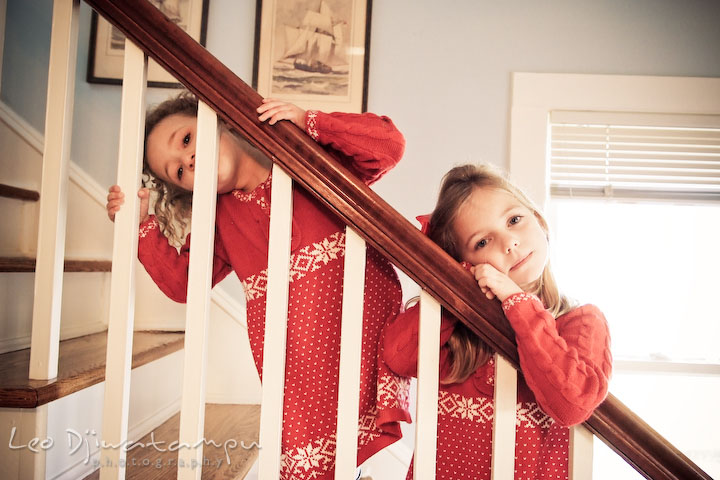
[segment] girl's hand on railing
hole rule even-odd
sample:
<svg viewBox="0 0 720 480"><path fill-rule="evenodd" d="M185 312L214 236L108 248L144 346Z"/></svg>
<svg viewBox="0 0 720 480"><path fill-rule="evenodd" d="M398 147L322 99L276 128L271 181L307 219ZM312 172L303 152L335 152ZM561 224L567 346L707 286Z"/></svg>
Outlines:
<svg viewBox="0 0 720 480"><path fill-rule="evenodd" d="M115 216L116 214L124 203L124 194L118 185L114 185L109 188L107 199L106 209L109 219L114 222ZM149 216L149 189L145 188L141 188L138 192L138 196L140 199L140 225L147 220Z"/></svg>
<svg viewBox="0 0 720 480"><path fill-rule="evenodd" d="M262 100L263 104L257 108L257 112L260 114L259 119L262 122L269 120L268 124L273 125L280 120L289 120L304 131L306 130L306 125L305 121L306 111L295 105L294 104L271 98L265 98Z"/></svg>

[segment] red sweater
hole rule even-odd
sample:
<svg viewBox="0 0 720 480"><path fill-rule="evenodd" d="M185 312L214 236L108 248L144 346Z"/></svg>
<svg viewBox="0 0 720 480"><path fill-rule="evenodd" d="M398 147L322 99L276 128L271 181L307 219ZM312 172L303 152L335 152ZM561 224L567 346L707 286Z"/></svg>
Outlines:
<svg viewBox="0 0 720 480"><path fill-rule="evenodd" d="M505 314L515 331L522 373L518 378L515 479L566 479L568 475L568 426L580 423L588 418L606 396L611 369L610 338L604 315L593 305L584 305L554 320L535 295L520 293L507 298L503 304ZM449 385L440 384L438 422L437 479L452 480L469 478L476 479L489 479L491 466L494 381L494 363L492 359L463 382ZM386 325L384 332L384 359L391 370L402 376L415 376L417 370L418 306L414 306ZM441 326L440 379L449 373L450 362L447 344L458 320L444 312ZM412 467L407 478L411 478Z"/></svg>
<svg viewBox="0 0 720 480"><path fill-rule="evenodd" d="M345 225L337 216L305 190L296 186L293 191L293 206L288 329L284 413L282 479L332 478L334 466L340 335ZM399 281L391 264L375 250L367 247L360 402L359 463L400 437L397 402L406 403L407 394L395 385L407 385L395 378L378 359L379 336L384 323L398 314L402 297ZM249 194L238 190L218 196L213 276L213 285L234 270L243 284L247 301L248 332L256 368L262 377L271 182L269 178ZM331 151L366 183L374 182L399 161L404 151L404 138L389 119L371 114L327 114L309 111L306 118L309 134ZM186 301L190 237L178 252L159 231L157 220L153 216L140 227L139 258L155 282L167 296L178 302ZM378 415L383 417L383 429L378 426Z"/></svg>

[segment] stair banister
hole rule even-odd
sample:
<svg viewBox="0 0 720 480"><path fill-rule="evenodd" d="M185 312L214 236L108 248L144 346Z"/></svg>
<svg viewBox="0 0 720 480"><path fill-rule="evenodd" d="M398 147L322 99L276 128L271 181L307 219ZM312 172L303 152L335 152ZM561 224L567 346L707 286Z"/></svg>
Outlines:
<svg viewBox="0 0 720 480"><path fill-rule="evenodd" d="M268 273L263 360L260 444L261 448L259 458L259 479L279 478L283 417L284 383L286 352L289 287L289 272L291 245L292 211L292 180L286 173L278 168L273 168L271 195L268 255Z"/></svg>
<svg viewBox="0 0 720 480"><path fill-rule="evenodd" d="M345 228L345 244L340 349L340 355L336 436L335 479L351 478L355 474L357 461L358 433L357 413L360 409L360 388L364 306L366 251L366 242L350 227Z"/></svg>
<svg viewBox="0 0 720 480"><path fill-rule="evenodd" d="M179 444L192 446L178 449L178 465L203 465L205 398L207 367L207 340L210 316L211 296L210 291L212 283L217 190L219 135L217 116L207 105L199 101L197 119L194 182L191 225L193 233L193 244L189 256L183 373L179 435ZM202 468L178 468L178 480L201 480Z"/></svg>
<svg viewBox="0 0 720 480"><path fill-rule="evenodd" d="M106 355L106 375L104 392L102 433L104 441L111 445L126 445L128 427L131 367L134 334L135 294L135 271L138 248L139 202L137 195L126 195L126 206L116 213L113 237L113 249L108 326L108 343ZM125 40L124 73L125 81L122 88L121 115L118 157L117 183L124 192L137 192L141 182L145 112L145 101L147 70L147 56L130 41ZM102 480L125 479L125 464L126 452L124 448L102 448L100 455Z"/></svg>
<svg viewBox="0 0 720 480"><path fill-rule="evenodd" d="M118 28L212 108L231 126L239 131L290 174L294 180L323 201L372 246L380 251L468 326L515 367L519 366L514 335L498 304L486 301L476 294L477 286L465 270L388 205L375 193L337 163L327 161L331 156L296 128L283 122L272 127L258 122L255 110L262 100L258 94L184 32L173 24L146 0L126 0L121 4L108 0L85 0L96 10ZM647 478L660 479L711 479L707 474L610 394L586 423L587 427Z"/></svg>

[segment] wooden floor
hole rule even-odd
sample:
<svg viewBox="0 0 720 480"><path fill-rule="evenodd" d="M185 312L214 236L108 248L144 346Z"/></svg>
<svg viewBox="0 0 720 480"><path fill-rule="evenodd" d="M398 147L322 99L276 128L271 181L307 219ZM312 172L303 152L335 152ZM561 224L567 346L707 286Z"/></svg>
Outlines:
<svg viewBox="0 0 720 480"><path fill-rule="evenodd" d="M52 380L32 380L28 378L30 354L29 348L0 355L0 407L33 408L65 396L103 381L105 376L107 332L60 341L58 377ZM179 350L183 348L184 332L135 331L133 342L133 356L132 367L135 368Z"/></svg>
<svg viewBox="0 0 720 480"><path fill-rule="evenodd" d="M245 477L258 455L260 405L242 405L206 404L203 456L205 465L202 470L202 479L241 479ZM178 450L161 452L161 448L167 451L170 444L178 441L179 413L151 432L140 440L137 448L129 447L126 460L127 469L125 479L130 480L173 480L177 478ZM96 480L100 479L99 470L88 476L84 480ZM229 463L226 457L226 450L229 456ZM211 441L220 446L214 446Z"/></svg>

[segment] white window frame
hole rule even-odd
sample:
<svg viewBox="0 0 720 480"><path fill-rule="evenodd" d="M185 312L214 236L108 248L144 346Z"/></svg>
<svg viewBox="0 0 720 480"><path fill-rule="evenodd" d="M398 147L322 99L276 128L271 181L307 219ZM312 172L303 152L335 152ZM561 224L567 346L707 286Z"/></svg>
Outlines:
<svg viewBox="0 0 720 480"><path fill-rule="evenodd" d="M548 153L549 145L549 121L550 113L557 110L609 112L708 115L720 115L720 78L639 76L574 74L532 73L519 72L512 75L512 94L509 151L509 171L513 179L543 209L550 194Z"/></svg>
<svg viewBox="0 0 720 480"><path fill-rule="evenodd" d="M550 196L550 116L552 111L573 111L699 115L720 115L720 78L676 77L527 73L513 73L510 133L509 163L508 170L513 179L543 210ZM616 369L626 371L693 373L720 375L720 365L668 364L645 362L616 362Z"/></svg>

